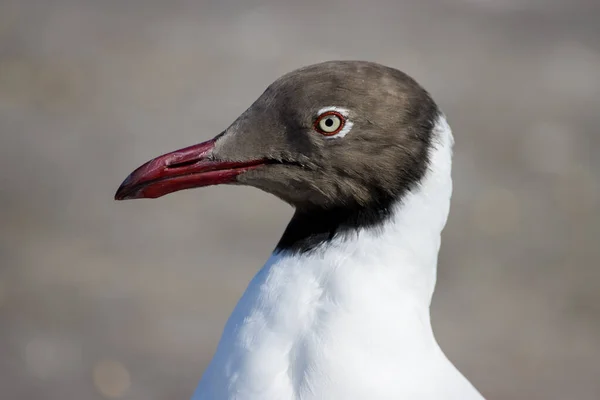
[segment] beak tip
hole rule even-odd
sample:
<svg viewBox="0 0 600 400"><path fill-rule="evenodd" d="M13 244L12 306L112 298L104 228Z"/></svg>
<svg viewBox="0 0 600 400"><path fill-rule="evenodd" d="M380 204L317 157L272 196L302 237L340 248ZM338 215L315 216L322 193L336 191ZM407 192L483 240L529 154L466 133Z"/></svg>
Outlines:
<svg viewBox="0 0 600 400"><path fill-rule="evenodd" d="M119 201L126 200L130 198L128 197L123 189L123 186L120 186L114 196L114 200Z"/></svg>
<svg viewBox="0 0 600 400"><path fill-rule="evenodd" d="M119 201L133 199L137 198L136 193L131 191L132 186L131 183L132 179L130 174L123 182L119 187L116 192L114 196L114 200Z"/></svg>
<svg viewBox="0 0 600 400"><path fill-rule="evenodd" d="M118 201L127 200L138 198L137 193L132 191L135 181L134 176L135 171L128 175L122 183L121 183L114 196L114 200Z"/></svg>

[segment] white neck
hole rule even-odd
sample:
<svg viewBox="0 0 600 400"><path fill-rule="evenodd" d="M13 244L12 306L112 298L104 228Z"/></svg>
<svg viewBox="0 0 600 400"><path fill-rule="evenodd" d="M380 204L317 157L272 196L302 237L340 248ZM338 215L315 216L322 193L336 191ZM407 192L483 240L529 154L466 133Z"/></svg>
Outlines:
<svg viewBox="0 0 600 400"><path fill-rule="evenodd" d="M214 359L206 372L194 398L286 399L301 398L386 398L417 393L422 382L430 374L440 374L442 370L455 371L439 350L430 325L429 308L435 284L440 235L447 219L452 188L451 165L453 137L445 120L442 116L436 125L429 169L420 185L407 195L383 227L361 230L355 235L336 239L310 252L302 254L274 254L252 281L229 319ZM460 391L441 379L439 392L431 392L432 398L441 392ZM464 378L459 376L459 380L464 387Z"/></svg>

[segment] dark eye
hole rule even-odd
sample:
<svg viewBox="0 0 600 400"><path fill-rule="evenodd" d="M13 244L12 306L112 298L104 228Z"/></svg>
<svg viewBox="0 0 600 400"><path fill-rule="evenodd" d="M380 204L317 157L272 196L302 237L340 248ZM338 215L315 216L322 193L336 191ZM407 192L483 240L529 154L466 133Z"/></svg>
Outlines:
<svg viewBox="0 0 600 400"><path fill-rule="evenodd" d="M341 131L345 123L345 119L343 115L335 111L329 111L320 115L315 122L314 126L317 131L322 134L327 136L331 136L336 134Z"/></svg>

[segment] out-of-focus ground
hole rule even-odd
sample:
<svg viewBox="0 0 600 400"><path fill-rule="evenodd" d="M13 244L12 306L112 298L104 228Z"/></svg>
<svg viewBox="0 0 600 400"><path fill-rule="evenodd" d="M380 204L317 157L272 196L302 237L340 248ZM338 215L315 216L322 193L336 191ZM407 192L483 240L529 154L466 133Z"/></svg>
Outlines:
<svg viewBox="0 0 600 400"><path fill-rule="evenodd" d="M390 65L408 72L430 90L447 115L456 134L455 193L449 224L444 232L433 318L438 339L450 358L489 399L600 399L600 2L594 0L318 1L184 1L0 0L0 399L187 399L214 350L226 318L251 277L265 261L292 211L274 198L250 188L226 187L184 192L155 201L113 202L112 196L119 183L133 168L158 154L204 140L220 132L278 76L300 66L329 59L366 59Z"/></svg>

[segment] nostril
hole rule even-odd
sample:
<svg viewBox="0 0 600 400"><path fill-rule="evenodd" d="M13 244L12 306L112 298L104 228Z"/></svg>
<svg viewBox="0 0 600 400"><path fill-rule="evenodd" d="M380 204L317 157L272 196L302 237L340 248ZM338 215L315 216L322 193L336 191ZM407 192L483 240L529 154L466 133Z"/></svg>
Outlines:
<svg viewBox="0 0 600 400"><path fill-rule="evenodd" d="M197 163L197 162L201 160L197 159L191 159L193 160L189 160L178 162L176 162L171 164L167 164L166 167L168 169L174 169L178 168L187 167Z"/></svg>

